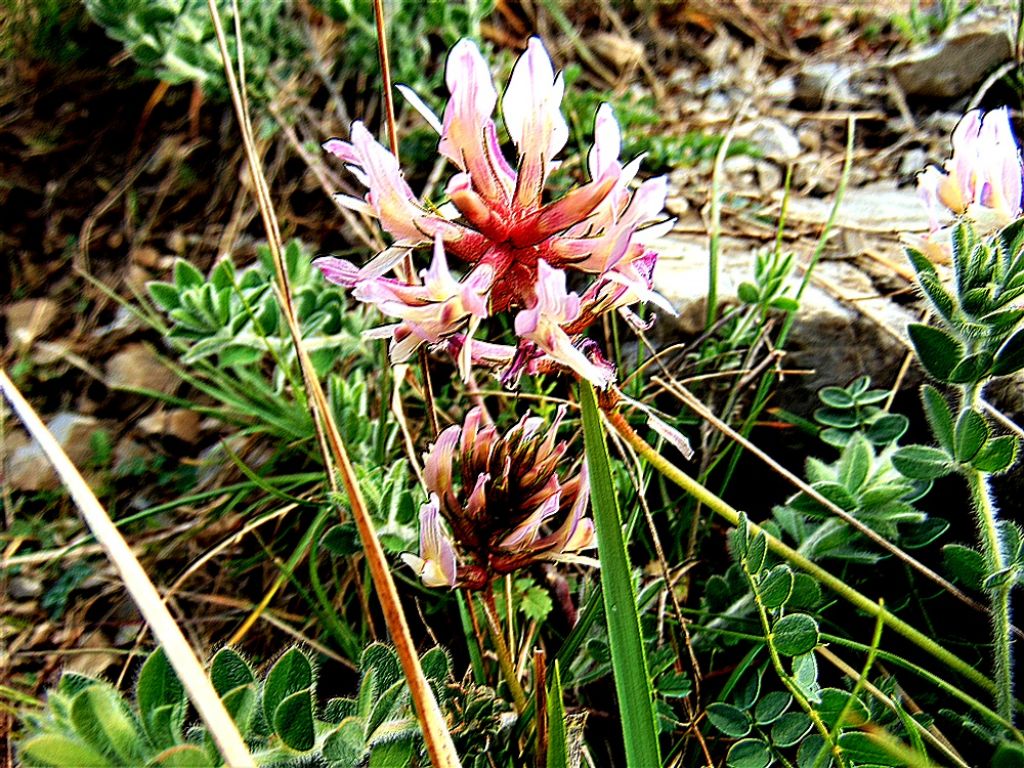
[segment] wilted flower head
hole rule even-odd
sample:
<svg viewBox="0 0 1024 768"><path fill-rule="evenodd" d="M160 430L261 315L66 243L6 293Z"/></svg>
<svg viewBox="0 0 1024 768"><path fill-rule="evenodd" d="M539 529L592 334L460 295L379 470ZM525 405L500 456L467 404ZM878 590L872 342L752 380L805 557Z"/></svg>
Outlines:
<svg viewBox="0 0 1024 768"><path fill-rule="evenodd" d="M941 230L953 215L967 215L984 229L993 230L1003 227L1021 215L1023 167L1019 149L1010 124L1008 110L1004 108L986 114L979 110L970 111L960 122L952 134L953 155L943 164L943 170L931 165L918 176L918 186L931 215L933 232Z"/></svg>
<svg viewBox="0 0 1024 768"><path fill-rule="evenodd" d="M559 108L565 86L539 39L533 38L513 69L502 103L503 122L516 151L517 167L513 168L503 155L493 114L499 98L485 62L473 41L463 40L450 51L445 76L451 97L441 120L408 88L402 92L440 135L438 151L459 169L445 187L449 202L439 207L420 204L402 176L397 159L358 122L353 124L349 142L333 139L324 148L342 159L367 190L364 199L339 196L341 204L377 218L395 243L362 269L340 259L322 258L316 262L328 279L352 287L355 297L402 321L379 332L392 338L392 361L402 361L422 344L446 348L458 355L464 377L471 362L498 369L506 383L515 382L521 372L563 367L603 388L614 380L613 366L581 335L600 314L641 301L655 301L671 312L672 307L652 290L652 273L657 254L645 244L671 227L670 221L649 226L662 215L667 190L665 178L649 179L630 191L641 157L624 166L620 163L621 133L608 104L602 105L596 114L594 143L587 160L590 181L547 203L543 188L570 133ZM434 244L434 264L423 288L383 277L411 248ZM482 320L506 312L515 313L514 324L519 340L516 347L472 342ZM566 270L586 273L592 280L582 295L567 290ZM460 283L451 276L445 256L457 257L468 272Z"/></svg>
<svg viewBox="0 0 1024 768"><path fill-rule="evenodd" d="M547 431L539 417L525 417L502 436L493 425L484 425L480 408L471 409L463 425L444 429L425 456L424 478L431 500L421 508L421 546L419 555L404 554L404 561L415 569L427 586L480 588L497 575L509 573L539 561L571 559L581 551L594 546L594 522L585 516L589 501L589 487L585 463L573 477L559 477L557 470L566 452L566 442L556 442L557 428L564 415L564 405ZM445 519L452 533L451 539L444 531L438 515ZM463 556L456 566L456 550Z"/></svg>

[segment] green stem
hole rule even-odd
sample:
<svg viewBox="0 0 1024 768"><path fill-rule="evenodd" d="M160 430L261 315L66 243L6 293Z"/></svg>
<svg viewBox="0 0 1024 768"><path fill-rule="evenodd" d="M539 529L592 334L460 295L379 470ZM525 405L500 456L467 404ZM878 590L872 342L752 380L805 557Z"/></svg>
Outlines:
<svg viewBox="0 0 1024 768"><path fill-rule="evenodd" d="M1011 630L1012 626L1010 599L1014 578L998 579L990 589L992 629L997 711L1013 725L1015 712L1013 692L1014 685ZM1007 567L1007 554L1004 550L998 527L998 513L991 492L989 474L967 466L963 472L969 488L972 504L980 531L981 550L986 564L987 575L991 577L1004 572ZM961 385L962 407L980 412L983 382L975 382Z"/></svg>
<svg viewBox="0 0 1024 768"><path fill-rule="evenodd" d="M747 559L744 555L741 564L751 590L772 664L780 680L807 715L826 742L822 747L823 751L826 747L834 756L837 764L844 768L849 764L838 744L833 733L831 733L819 714L790 675L786 671L774 642L771 624L756 581L749 567Z"/></svg>
<svg viewBox="0 0 1024 768"><path fill-rule="evenodd" d="M501 670L511 693L518 713L522 714L526 709L528 704L525 692L516 674L515 667L509 648L504 636L497 613L494 594L493 583L489 583L483 594L482 602L492 640Z"/></svg>
<svg viewBox="0 0 1024 768"><path fill-rule="evenodd" d="M1002 716L1013 723L1014 711L1010 595L1013 581L1006 579L990 589L993 631L994 661L997 709ZM970 490L973 506L981 531L981 548L986 561L986 570L990 576L1005 571L1006 561L997 524L997 513L989 487L989 475L974 469L968 469L965 474Z"/></svg>
<svg viewBox="0 0 1024 768"><path fill-rule="evenodd" d="M996 686L992 681L938 643L848 585L839 578L768 533L764 532L768 548L791 564L813 576L822 585L830 589L867 614L882 621L889 627L950 668L984 689L995 692ZM608 419L621 436L660 473L733 525L739 525L740 512L663 457L636 433L619 412L607 412ZM752 534L763 530L755 524L749 523Z"/></svg>
<svg viewBox="0 0 1024 768"><path fill-rule="evenodd" d="M732 136L732 128L724 136L716 155L712 178L710 209L709 240L709 271L705 329L711 329L714 325L717 313L718 274L718 258L720 250L722 197L721 190L721 182L724 171L724 164Z"/></svg>

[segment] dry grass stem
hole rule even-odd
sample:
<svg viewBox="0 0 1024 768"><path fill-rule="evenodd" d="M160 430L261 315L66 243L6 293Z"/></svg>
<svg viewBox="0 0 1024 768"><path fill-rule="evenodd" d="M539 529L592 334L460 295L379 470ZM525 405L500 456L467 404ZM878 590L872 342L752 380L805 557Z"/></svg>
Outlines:
<svg viewBox="0 0 1024 768"><path fill-rule="evenodd" d="M215 0L207 0L212 17L232 100L240 125L249 168L257 193L257 200L277 273L278 295L299 362L329 480L334 488L335 481L331 468L332 460L338 471L350 505L385 620L405 676L431 761L436 768L447 768L461 765L439 706L423 673L391 573L339 430L332 417L325 394L308 354L303 345L281 248L281 236L266 181L253 142L252 127L241 96L241 89L233 71L222 22Z"/></svg>
<svg viewBox="0 0 1024 768"><path fill-rule="evenodd" d="M231 768L245 768L256 765L236 726L207 677L202 665L143 568L95 495L54 437L8 377L5 370L0 369L0 388L28 431L38 442L80 511L87 525L108 556L140 612L162 646L170 662L227 763Z"/></svg>

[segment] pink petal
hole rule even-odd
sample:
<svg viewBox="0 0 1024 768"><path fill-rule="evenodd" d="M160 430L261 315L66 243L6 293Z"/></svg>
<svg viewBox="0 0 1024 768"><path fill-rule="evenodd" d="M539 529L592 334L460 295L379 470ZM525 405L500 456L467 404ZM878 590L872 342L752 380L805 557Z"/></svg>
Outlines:
<svg viewBox="0 0 1024 768"><path fill-rule="evenodd" d="M504 121L510 137L518 149L520 161L516 203L522 206L535 205L540 199L540 193L554 157L565 145L569 135L568 126L561 112L560 105L564 89L564 83L560 73L556 78L551 60L539 38L530 38L527 49L514 66L502 103Z"/></svg>
<svg viewBox="0 0 1024 768"><path fill-rule="evenodd" d="M464 39L455 45L449 55L446 67L446 80L451 97L445 109L438 151L460 168L472 174L479 192L491 203L497 205L508 198L514 185L514 175L501 154L498 145L492 115L497 102L497 95L487 65L475 44L470 39Z"/></svg>
<svg viewBox="0 0 1024 768"><path fill-rule="evenodd" d="M420 556L403 556L404 561L418 571L418 575L427 587L454 587L457 579L457 563L454 548L441 524L439 512L439 501L436 494L431 494L430 500L420 508Z"/></svg>
<svg viewBox="0 0 1024 768"><path fill-rule="evenodd" d="M409 103L426 121L436 133L441 134L443 129L441 121L436 115L416 93L411 88L399 83L396 87Z"/></svg>

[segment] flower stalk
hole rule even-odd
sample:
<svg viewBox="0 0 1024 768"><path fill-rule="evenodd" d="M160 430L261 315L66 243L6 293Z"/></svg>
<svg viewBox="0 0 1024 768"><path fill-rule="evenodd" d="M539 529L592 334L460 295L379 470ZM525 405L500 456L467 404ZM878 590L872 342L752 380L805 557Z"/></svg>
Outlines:
<svg viewBox="0 0 1024 768"><path fill-rule="evenodd" d="M991 493L989 475L976 469L970 469L964 473L969 487L973 508L981 530L981 550L986 562L986 569L993 584L988 590L990 595L997 711L1013 725L1014 719L1014 678L1011 628L1012 618L1010 599L1013 585L1012 579L996 577L1006 573L1008 562L999 534L997 512Z"/></svg>
<svg viewBox="0 0 1024 768"><path fill-rule="evenodd" d="M493 582L484 590L482 602L485 615L497 658L504 678L512 695L517 712L521 714L526 710L528 703L526 694L516 673L515 664L509 647L506 641L497 613Z"/></svg>

